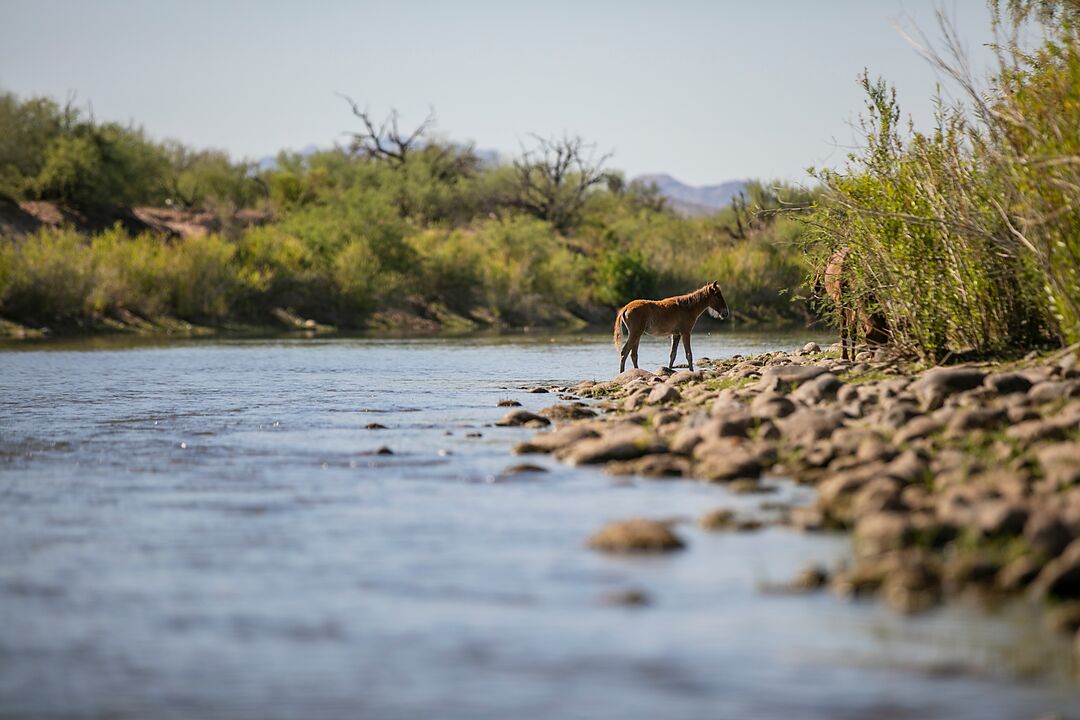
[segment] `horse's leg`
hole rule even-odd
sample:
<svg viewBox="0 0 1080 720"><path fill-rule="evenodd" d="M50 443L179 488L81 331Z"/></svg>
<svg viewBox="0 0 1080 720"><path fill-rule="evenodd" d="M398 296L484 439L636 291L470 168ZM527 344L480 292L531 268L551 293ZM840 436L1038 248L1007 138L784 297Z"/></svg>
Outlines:
<svg viewBox="0 0 1080 720"><path fill-rule="evenodd" d="M674 367L677 351L680 335L676 333L671 336L671 343L669 363L669 368L674 369Z"/></svg>
<svg viewBox="0 0 1080 720"><path fill-rule="evenodd" d="M629 343L631 347L631 358L635 369L638 368L638 352L640 340L644 331L644 327L639 330L632 331Z"/></svg>
<svg viewBox="0 0 1080 720"><path fill-rule="evenodd" d="M841 356L843 360L847 360L848 358L845 330L846 310L841 308L839 315L839 336L841 347Z"/></svg>
<svg viewBox="0 0 1080 720"><path fill-rule="evenodd" d="M687 360L689 371L693 372L694 369L693 364L693 360L691 348L691 333L686 331L682 336L685 354Z"/></svg>
<svg viewBox="0 0 1080 720"><path fill-rule="evenodd" d="M637 367L637 347L643 330L638 330L627 324L628 334L625 343L621 351L620 374L625 370L625 365L627 357L631 357L635 368Z"/></svg>

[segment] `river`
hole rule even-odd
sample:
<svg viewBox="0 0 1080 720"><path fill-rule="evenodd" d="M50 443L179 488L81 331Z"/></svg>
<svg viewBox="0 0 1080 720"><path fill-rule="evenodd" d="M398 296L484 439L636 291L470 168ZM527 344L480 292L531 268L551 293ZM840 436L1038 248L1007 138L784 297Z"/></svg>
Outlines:
<svg viewBox="0 0 1080 720"><path fill-rule="evenodd" d="M619 478L538 458L550 473L502 476L503 468L520 461L509 449L532 431L491 426L503 414L496 401L513 398L534 411L557 400L527 388L611 377L618 364L610 337L534 335L446 340L307 339L155 341L124 339L3 345L0 363L0 717L23 718L819 718L1036 717L1049 711L1080 718L1069 641L1045 629L1036 610L1022 602L993 610L958 603L915 617L900 616L875 600L854 602L831 594L789 595L763 592L763 585L789 579L809 562L836 564L850 553L847 538L771 528L749 533L707 533L689 522L678 527L689 548L663 557L617 558L588 551L585 539L607 521L633 516L694 518L721 506L756 513L763 497L734 496L718 485ZM800 347L806 333L696 335L695 355L714 357ZM633 588L651 600L643 607L611 606L604 597ZM809 491L777 479L779 491L765 500L810 501ZM642 344L643 367L654 368L666 359L667 342Z"/></svg>

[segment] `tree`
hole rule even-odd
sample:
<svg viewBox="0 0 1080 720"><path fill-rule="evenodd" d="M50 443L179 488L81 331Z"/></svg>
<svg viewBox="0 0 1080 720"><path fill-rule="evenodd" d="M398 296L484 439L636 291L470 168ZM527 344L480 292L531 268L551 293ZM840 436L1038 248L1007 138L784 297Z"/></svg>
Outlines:
<svg viewBox="0 0 1080 720"><path fill-rule="evenodd" d="M561 138L547 138L532 135L538 145L531 149L522 148L522 156L514 161L517 182L512 204L541 219L550 222L561 233L568 233L575 225L590 189L608 180L603 166L610 158L612 153L596 156L595 145L586 144L579 136L565 136Z"/></svg>
<svg viewBox="0 0 1080 720"><path fill-rule="evenodd" d="M350 148L353 153L360 153L377 160L385 161L393 165L404 165L410 153L423 145L422 140L435 122L434 110L431 110L423 121L409 133L403 133L399 126L400 115L397 110L392 108L389 114L377 128L367 110L361 110L358 104L348 96L338 94L350 105L352 113L362 122L364 129L360 132L351 133L353 139Z"/></svg>

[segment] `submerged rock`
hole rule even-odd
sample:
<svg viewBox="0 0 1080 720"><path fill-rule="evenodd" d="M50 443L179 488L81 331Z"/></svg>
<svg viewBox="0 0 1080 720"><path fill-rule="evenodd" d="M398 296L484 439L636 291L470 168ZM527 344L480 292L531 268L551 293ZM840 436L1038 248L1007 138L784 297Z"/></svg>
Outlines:
<svg viewBox="0 0 1080 720"><path fill-rule="evenodd" d="M589 539L588 544L590 548L608 553L662 553L682 549L685 543L664 523L646 519L636 518L611 523L607 525Z"/></svg>

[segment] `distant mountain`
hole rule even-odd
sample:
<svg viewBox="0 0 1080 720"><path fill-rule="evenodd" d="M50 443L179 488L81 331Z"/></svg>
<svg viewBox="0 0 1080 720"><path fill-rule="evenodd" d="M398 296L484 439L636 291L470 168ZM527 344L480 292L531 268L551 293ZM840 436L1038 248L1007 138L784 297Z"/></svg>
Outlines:
<svg viewBox="0 0 1080 720"><path fill-rule="evenodd" d="M748 180L734 180L714 185L702 186L692 186L681 182L667 174L647 174L635 177L632 181L646 185L655 184L661 195L668 199L670 207L681 214L690 216L711 214L728 206L745 188Z"/></svg>

